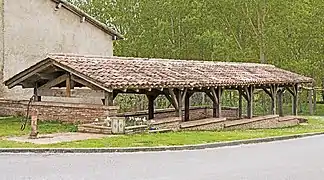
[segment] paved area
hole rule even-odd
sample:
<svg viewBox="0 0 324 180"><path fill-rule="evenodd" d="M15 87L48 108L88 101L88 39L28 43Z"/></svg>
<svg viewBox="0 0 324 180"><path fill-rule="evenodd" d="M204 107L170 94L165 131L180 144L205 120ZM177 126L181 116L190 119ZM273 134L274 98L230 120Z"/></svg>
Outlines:
<svg viewBox="0 0 324 180"><path fill-rule="evenodd" d="M54 134L46 135L41 135L37 136L40 138L36 139L29 139L29 136L12 137L6 138L6 140L20 142L27 142L35 144L52 144L66 142L83 140L94 139L98 139L106 137L111 137L111 136L99 134L78 133L77 133L58 133Z"/></svg>
<svg viewBox="0 0 324 180"><path fill-rule="evenodd" d="M18 155L14 154L0 154L0 179L13 180L23 180L27 179L38 180L51 180L94 179L98 180L103 179L126 180L177 180L181 179L192 180L215 180L219 179L234 180L264 180L303 180L307 179L316 180L322 180L324 175L324 136L317 136L302 139L252 145L248 145L215 149L211 150L176 152L148 153L118 154L22 154Z"/></svg>

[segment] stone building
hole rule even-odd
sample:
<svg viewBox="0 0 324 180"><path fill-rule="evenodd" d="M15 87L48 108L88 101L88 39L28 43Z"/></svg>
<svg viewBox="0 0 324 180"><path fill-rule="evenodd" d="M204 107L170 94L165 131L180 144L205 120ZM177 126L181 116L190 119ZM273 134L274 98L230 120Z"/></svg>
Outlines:
<svg viewBox="0 0 324 180"><path fill-rule="evenodd" d="M122 39L122 36L117 32L101 23L71 4L63 0L0 0L0 82L4 81L21 71L41 60L45 58L48 53L62 52L66 53L85 54L108 56L113 56L113 40ZM25 99L30 98L32 94L31 90L23 90L19 87L9 90L1 83L0 86L0 98L13 99Z"/></svg>

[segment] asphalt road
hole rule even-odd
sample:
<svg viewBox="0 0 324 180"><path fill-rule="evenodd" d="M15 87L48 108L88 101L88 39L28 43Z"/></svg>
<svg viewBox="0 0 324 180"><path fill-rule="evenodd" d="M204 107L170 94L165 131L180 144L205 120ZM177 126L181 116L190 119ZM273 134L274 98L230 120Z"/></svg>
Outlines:
<svg viewBox="0 0 324 180"><path fill-rule="evenodd" d="M18 180L22 179L43 180L56 180L63 179L80 180L84 179L95 180L105 179L118 180L216 180L236 180L240 179L245 180L324 180L324 136L313 137L279 142L231 147L208 150L196 151L174 152L148 153L118 154L28 154L0 154L0 180Z"/></svg>

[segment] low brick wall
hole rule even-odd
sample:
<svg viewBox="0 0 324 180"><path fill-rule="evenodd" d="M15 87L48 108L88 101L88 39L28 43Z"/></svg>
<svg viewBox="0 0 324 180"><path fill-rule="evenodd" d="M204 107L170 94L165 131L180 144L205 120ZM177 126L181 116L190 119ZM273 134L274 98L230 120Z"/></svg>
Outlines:
<svg viewBox="0 0 324 180"><path fill-rule="evenodd" d="M108 116L112 116L118 113L117 112L118 108L113 106L111 107L99 105L87 104L60 103L56 102L34 102L32 105L32 109L37 109L39 113L39 120L48 121L53 120L62 121L60 122L79 123L77 122L84 123L93 122L97 118L104 119ZM8 100L0 99L0 116L25 116L27 111L28 101L20 101Z"/></svg>
<svg viewBox="0 0 324 180"><path fill-rule="evenodd" d="M160 119L152 123L150 123L150 126L161 129L171 129L175 131L179 129L179 126L181 121L179 117L170 117L168 118Z"/></svg>
<svg viewBox="0 0 324 180"><path fill-rule="evenodd" d="M224 129L224 122L226 122L226 118L209 118L211 119L206 119L193 121L183 122L180 124L180 128L181 130L194 131L211 131L220 130Z"/></svg>
<svg viewBox="0 0 324 180"><path fill-rule="evenodd" d="M213 110L207 107L191 107L190 110L190 121L203 119L207 118L211 118L213 114ZM155 112L155 119L157 120L162 119L175 117L176 111L175 113L175 109L171 108L169 109L157 109ZM238 108L224 107L222 109L222 117L231 118L237 118L238 116ZM146 111L137 111L139 112L133 112L117 114L119 115L117 116L129 118L130 117L148 117L148 112Z"/></svg>

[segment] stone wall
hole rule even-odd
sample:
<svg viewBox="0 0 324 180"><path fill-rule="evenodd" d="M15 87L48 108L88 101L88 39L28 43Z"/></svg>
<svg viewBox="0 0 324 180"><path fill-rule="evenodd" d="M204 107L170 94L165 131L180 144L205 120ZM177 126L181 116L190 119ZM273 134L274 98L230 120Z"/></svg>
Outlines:
<svg viewBox="0 0 324 180"><path fill-rule="evenodd" d="M3 95L4 87L2 84L2 83L4 80L4 71L3 73L4 65L4 0L0 0L0 98L2 93Z"/></svg>
<svg viewBox="0 0 324 180"><path fill-rule="evenodd" d="M57 120L62 122L77 123L86 123L93 122L97 118L105 118L108 116L112 116L116 114L118 109L117 107L111 107L99 105L85 104L62 103L52 102L36 102L32 104L32 109L37 109L39 113L39 120L48 121L53 120ZM22 101L6 100L0 99L0 116L25 116L27 111L28 101Z"/></svg>
<svg viewBox="0 0 324 180"><path fill-rule="evenodd" d="M207 107L191 107L190 110L190 116L189 120L191 121L196 120L208 118L212 117L213 111L213 110ZM155 120L163 119L168 118L175 117L176 114L175 109L157 109L155 112ZM233 118L237 118L238 116L238 108L224 107L222 109L222 116L230 119ZM118 116L122 116L127 118L132 117L148 117L148 112L146 111L140 111L136 112L133 112L118 114Z"/></svg>

